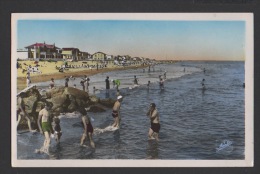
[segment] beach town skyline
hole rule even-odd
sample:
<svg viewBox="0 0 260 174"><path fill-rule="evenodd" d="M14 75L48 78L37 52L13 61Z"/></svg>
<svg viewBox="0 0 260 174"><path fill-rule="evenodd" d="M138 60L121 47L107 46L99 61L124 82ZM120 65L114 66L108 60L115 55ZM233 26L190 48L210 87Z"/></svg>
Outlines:
<svg viewBox="0 0 260 174"><path fill-rule="evenodd" d="M19 20L17 23L17 49L22 49L34 43L44 42L55 45L61 48L72 47L77 48L81 51L85 51L91 54L101 51L109 55L129 55L132 57L142 57L159 60L226 60L230 61L245 60L245 21L154 21L116 20Z"/></svg>

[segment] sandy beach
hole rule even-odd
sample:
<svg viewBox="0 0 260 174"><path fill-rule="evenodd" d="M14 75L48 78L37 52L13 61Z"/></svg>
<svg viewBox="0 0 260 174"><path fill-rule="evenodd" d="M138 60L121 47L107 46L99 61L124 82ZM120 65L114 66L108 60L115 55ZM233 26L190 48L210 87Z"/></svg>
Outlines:
<svg viewBox="0 0 260 174"><path fill-rule="evenodd" d="M147 66L142 66L141 63L136 64L123 67L122 66L114 65L113 63L109 63L108 62L107 67L100 69L99 67L98 71L96 68L91 69L83 67L75 68L70 68L66 70L63 72L59 72L56 68L56 66L59 67L63 65L64 63L63 61L51 62L46 61L42 61L38 62L38 68L41 73L32 73L30 74L32 83L50 81L51 78L58 79L62 79L66 76L68 76L81 77L85 75L90 76L95 74L118 70L129 69L142 68ZM17 89L21 90L22 89L26 88L26 72L23 72L23 69L26 69L27 66L31 65L32 67L35 66L35 61L19 61L17 62L21 64L21 68L17 68ZM79 61L77 62L70 62L67 64L71 65L76 66L84 65L83 61ZM87 64L90 65L95 65L98 63L95 61L88 61Z"/></svg>

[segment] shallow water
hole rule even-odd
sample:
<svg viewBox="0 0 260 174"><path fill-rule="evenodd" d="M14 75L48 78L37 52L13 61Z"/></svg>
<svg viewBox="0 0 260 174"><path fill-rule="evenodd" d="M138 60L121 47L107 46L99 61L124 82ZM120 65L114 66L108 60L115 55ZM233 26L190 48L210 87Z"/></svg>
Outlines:
<svg viewBox="0 0 260 174"><path fill-rule="evenodd" d="M142 69L120 71L98 74L94 76L90 77L91 81L90 90L94 86L99 89L104 89L105 85L105 77L109 76L111 80L117 78L121 80L120 92L124 97L121 108L122 118L120 130L102 132L104 133L96 132L93 137L96 144L96 150L89 147L80 147L79 142L83 130L79 123L81 117L77 114L69 113L61 116L61 126L63 133L60 145L56 145L53 138L52 141L50 155L42 154L35 154L34 150L41 147L44 137L38 133L24 133L17 136L18 147L18 159L244 159L245 134L244 130L245 126L244 117L245 113L244 102L244 89L242 85L244 81L244 62L179 62L179 63L168 65L159 65L155 66L155 70L151 69L150 74L147 67L144 74ZM148 140L147 136L150 125L149 119L145 116L150 102L154 102L157 106L160 116L161 129L159 135L160 141ZM103 113L88 113L93 120L92 123L94 128L99 128L103 129L113 123L110 108L108 111ZM164 91L159 89L158 80L158 76L163 74L166 69L167 73L167 78ZM97 95L102 98L109 97L115 97L115 90L112 89L109 96L105 95L105 91L100 91ZM129 87L133 87L133 78L134 74L138 77L140 86L130 90ZM201 90L201 79L205 79L206 90ZM70 80L71 87L75 83L79 84L80 79ZM36 84L43 88L47 88L48 82ZM56 80L56 85L63 85L64 80ZM149 91L146 85L149 79L152 83ZM226 146L225 140L232 143ZM201 70L206 67L206 74Z"/></svg>

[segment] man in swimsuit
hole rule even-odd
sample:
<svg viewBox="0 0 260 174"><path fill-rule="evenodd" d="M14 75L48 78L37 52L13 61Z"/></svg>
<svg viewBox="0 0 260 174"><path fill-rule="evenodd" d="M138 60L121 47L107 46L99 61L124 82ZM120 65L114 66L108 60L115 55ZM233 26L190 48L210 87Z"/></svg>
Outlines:
<svg viewBox="0 0 260 174"><path fill-rule="evenodd" d="M150 106L149 111L148 109L147 115L150 119L151 123L151 126L149 130L148 137L149 139L153 139L155 138L158 142L159 140L158 136L160 128L159 117L158 110L157 112L156 105L153 103L151 103Z"/></svg>
<svg viewBox="0 0 260 174"><path fill-rule="evenodd" d="M95 144L92 137L93 131L93 127L90 121L90 119L87 114L86 110L84 108L80 108L79 112L82 114L82 123L84 127L84 131L81 138L80 144L82 147L85 141L87 136L89 138L90 144L92 148L95 148Z"/></svg>
<svg viewBox="0 0 260 174"><path fill-rule="evenodd" d="M25 106L26 106L23 99L24 98L26 94L23 91L18 97L17 103L18 105L17 110L18 108L17 113L18 117L17 124L17 128L19 124L21 120L21 119L25 118L27 120L29 131L33 132L31 131L33 131L31 127L31 121L29 117L27 112L25 110Z"/></svg>
<svg viewBox="0 0 260 174"><path fill-rule="evenodd" d="M39 129L41 134L44 134L45 138L45 139L42 149L41 147L41 151L49 153L49 149L51 138L50 140L50 135L54 133L51 123L51 119L53 115L52 114L50 111L51 107L50 104L46 103L44 108L39 112L38 121L37 121ZM40 123L41 121L41 125Z"/></svg>
<svg viewBox="0 0 260 174"><path fill-rule="evenodd" d="M120 109L121 103L119 102L122 102L123 98L120 94L117 98L117 100L114 105L113 108L112 115L114 119L114 124L113 122L112 126L115 127L119 128L120 120L121 120L120 115Z"/></svg>

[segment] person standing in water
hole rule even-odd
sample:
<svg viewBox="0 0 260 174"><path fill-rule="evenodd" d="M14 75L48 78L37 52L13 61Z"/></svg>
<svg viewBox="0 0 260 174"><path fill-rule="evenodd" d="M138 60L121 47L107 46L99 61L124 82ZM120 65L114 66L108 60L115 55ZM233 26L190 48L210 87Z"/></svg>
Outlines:
<svg viewBox="0 0 260 174"><path fill-rule="evenodd" d="M110 85L109 76L107 76L105 81L106 85L106 93L109 93Z"/></svg>
<svg viewBox="0 0 260 174"><path fill-rule="evenodd" d="M164 89L164 82L162 78L161 77L159 84L161 90Z"/></svg>
<svg viewBox="0 0 260 174"><path fill-rule="evenodd" d="M82 122L84 129L84 131L81 138L80 143L81 146L84 146L85 141L87 137L88 137L88 138L90 142L91 147L94 148L95 148L95 144L92 137L93 131L93 127L91 123L90 119L87 114L86 110L84 108L80 108L79 112L81 113L82 117Z"/></svg>
<svg viewBox="0 0 260 174"><path fill-rule="evenodd" d="M60 143L60 139L62 135L62 133L60 125L60 120L56 115L54 119L54 125L55 123L54 128L55 133L54 131L55 137L55 139L58 144Z"/></svg>
<svg viewBox="0 0 260 174"><path fill-rule="evenodd" d="M117 100L114 105L113 108L112 115L114 119L114 124L113 122L112 126L115 127L119 128L121 116L120 113L121 101L122 103L123 98L120 94L117 98Z"/></svg>
<svg viewBox="0 0 260 174"><path fill-rule="evenodd" d="M201 83L202 87L202 89L206 89L204 82L205 82L205 79L203 79Z"/></svg>
<svg viewBox="0 0 260 174"><path fill-rule="evenodd" d="M134 76L134 85L138 85L138 80L136 76Z"/></svg>
<svg viewBox="0 0 260 174"><path fill-rule="evenodd" d="M65 76L65 87L68 87L69 78Z"/></svg>
<svg viewBox="0 0 260 174"><path fill-rule="evenodd" d="M150 82L149 80L147 86L149 90L150 87Z"/></svg>
<svg viewBox="0 0 260 174"><path fill-rule="evenodd" d="M18 107L16 108L18 109L17 112L18 117L17 124L17 128L20 122L22 118L23 119L25 118L27 120L29 131L33 132L32 128L31 127L31 121L29 117L27 112L25 110L25 106L26 106L23 99L24 98L26 94L23 92L18 96L17 103Z"/></svg>
<svg viewBox="0 0 260 174"><path fill-rule="evenodd" d="M151 126L148 133L148 138L151 139L157 139L155 140L159 141L158 135L159 135L160 126L159 119L159 114L156 108L156 107L155 103L151 103L150 106L150 107L147 113L147 116L150 118Z"/></svg>
<svg viewBox="0 0 260 174"><path fill-rule="evenodd" d="M166 70L164 73L164 79L166 79Z"/></svg>
<svg viewBox="0 0 260 174"><path fill-rule="evenodd" d="M30 72L27 72L26 77L26 81L27 87L29 87L31 83Z"/></svg>
<svg viewBox="0 0 260 174"><path fill-rule="evenodd" d="M48 153L49 151L49 147L51 142L50 135L54 133L53 126L52 128L51 122L52 116L53 116L50 110L51 108L50 104L46 103L45 102L45 107L40 111L38 117L38 121L37 121L39 129L41 134L44 134L45 138L44 143L41 149L42 152L44 152Z"/></svg>
<svg viewBox="0 0 260 174"><path fill-rule="evenodd" d="M50 87L51 90L54 86L55 85L54 80L55 79L51 78L51 81L49 85Z"/></svg>

